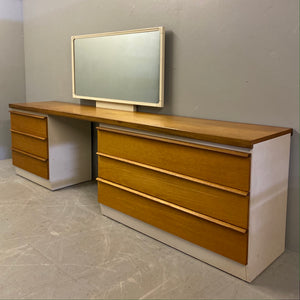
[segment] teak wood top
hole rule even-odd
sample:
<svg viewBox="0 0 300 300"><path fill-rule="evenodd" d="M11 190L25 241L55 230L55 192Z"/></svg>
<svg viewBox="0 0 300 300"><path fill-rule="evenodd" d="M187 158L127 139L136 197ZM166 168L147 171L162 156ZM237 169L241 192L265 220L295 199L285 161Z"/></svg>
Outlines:
<svg viewBox="0 0 300 300"><path fill-rule="evenodd" d="M46 114L66 117L113 125L123 126L129 128L180 136L200 140L217 143L241 147L252 148L254 144L276 137L291 133L293 129L289 128L251 124L203 119L175 116L136 112L130 112L117 110L98 108L90 106L54 101L38 102L9 104L10 108Z"/></svg>

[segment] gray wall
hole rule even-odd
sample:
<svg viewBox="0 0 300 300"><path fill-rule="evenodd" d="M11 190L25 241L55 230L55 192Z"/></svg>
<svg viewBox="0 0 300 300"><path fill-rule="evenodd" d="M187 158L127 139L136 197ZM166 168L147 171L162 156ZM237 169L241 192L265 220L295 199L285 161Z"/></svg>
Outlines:
<svg viewBox="0 0 300 300"><path fill-rule="evenodd" d="M11 157L11 153L10 149L11 141L9 129L10 129L10 123L8 109L8 104L15 102L25 102L24 50L23 29L23 25L22 0L0 0L0 160Z"/></svg>
<svg viewBox="0 0 300 300"><path fill-rule="evenodd" d="M299 112L298 92L299 66L298 0L172 0L153 1L149 0L63 0L42 1L38 0L25 0L24 6L25 57L26 71L26 91L27 101L59 100L73 102L71 95L71 72L70 39L71 35L150 27L162 25L166 30L166 106L162 109L139 108L142 111L205 118L294 127L292 142L287 228L287 247L294 250L299 250Z"/></svg>

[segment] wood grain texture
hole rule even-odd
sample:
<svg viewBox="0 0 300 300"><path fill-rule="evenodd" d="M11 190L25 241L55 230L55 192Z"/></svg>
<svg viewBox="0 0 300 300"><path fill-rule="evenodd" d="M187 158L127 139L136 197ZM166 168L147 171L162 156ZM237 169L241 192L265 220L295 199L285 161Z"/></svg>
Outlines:
<svg viewBox="0 0 300 300"><path fill-rule="evenodd" d="M249 192L244 191L237 189L225 186L207 181L177 173L163 169L144 164L118 157L98 152L96 154L99 156L108 158L133 165L151 170L173 176L180 179L186 180L203 185L209 187L224 191L242 196L248 196Z"/></svg>
<svg viewBox="0 0 300 300"><path fill-rule="evenodd" d="M175 116L171 116L136 112L129 112L99 108L55 101L39 102L11 104L8 107L46 114L69 117L112 125L116 125L136 129L185 137L211 142L241 147L252 148L254 144L279 136L292 132L291 128L249 124L242 123L201 119Z"/></svg>
<svg viewBox="0 0 300 300"><path fill-rule="evenodd" d="M48 158L48 144L47 140L42 140L25 135L14 132L11 133L12 141L12 148L18 149L43 158Z"/></svg>
<svg viewBox="0 0 300 300"><path fill-rule="evenodd" d="M13 111L13 114L18 115L25 116L29 116L33 118L44 120L48 117L34 114L30 114L19 111Z"/></svg>
<svg viewBox="0 0 300 300"><path fill-rule="evenodd" d="M12 150L12 157L13 165L39 176L46 179L49 179L49 173L48 162L47 160L43 161L33 157L33 155L26 155L26 154L19 151L16 151Z"/></svg>
<svg viewBox="0 0 300 300"><path fill-rule="evenodd" d="M184 207L178 205L147 194L132 189L118 184L113 182L109 181L99 178L96 178L98 182L106 184L131 193L142 197L152 201L177 210L196 217L210 222L235 231L245 234L247 231L247 229L239 227L223 221L200 213Z"/></svg>
<svg viewBox="0 0 300 300"><path fill-rule="evenodd" d="M212 150L199 149L181 145L145 138L114 132L98 130L98 152L118 157L156 167L189 176L245 191L249 191L250 177L250 158L241 157L229 154L211 151Z"/></svg>
<svg viewBox="0 0 300 300"><path fill-rule="evenodd" d="M36 118L40 116L11 111L11 129L14 130L21 132L30 134L39 137L43 138L47 138L47 121L46 117Z"/></svg>
<svg viewBox="0 0 300 300"><path fill-rule="evenodd" d="M193 243L222 255L243 264L247 264L247 243L248 233L243 234L236 231L213 223L165 205L150 200L146 198L99 181L98 186L98 201L105 205L118 210L133 217L173 234Z"/></svg>
<svg viewBox="0 0 300 300"><path fill-rule="evenodd" d="M120 133L127 135L141 138L145 138L157 141L160 141L173 144L199 149L208 150L216 152L224 153L242 157L249 157L251 153L238 151L223 148L210 146L199 144L181 141L173 139L166 138L150 135L138 133L135 132L116 129L100 126L95 128L98 130L112 132L119 134Z"/></svg>
<svg viewBox="0 0 300 300"><path fill-rule="evenodd" d="M159 198L200 213L226 222L244 228L248 228L248 213L249 197L246 197L186 180L160 172L138 166L102 156L98 156L98 176L103 179L119 184L155 197Z"/></svg>

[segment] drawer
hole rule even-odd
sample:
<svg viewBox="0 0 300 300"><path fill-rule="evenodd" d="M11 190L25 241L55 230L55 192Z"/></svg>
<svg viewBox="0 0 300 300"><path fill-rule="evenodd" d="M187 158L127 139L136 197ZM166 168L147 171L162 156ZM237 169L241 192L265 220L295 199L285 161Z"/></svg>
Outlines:
<svg viewBox="0 0 300 300"><path fill-rule="evenodd" d="M98 156L98 176L103 179L119 184L144 193L167 201L209 216L216 218L243 228L248 228L248 210L249 200L248 193L243 193L225 188L221 186L219 188L213 187L199 181L191 181L188 177L173 173L166 173L158 169L153 169L103 156Z"/></svg>
<svg viewBox="0 0 300 300"><path fill-rule="evenodd" d="M23 133L27 133L34 136L45 138L47 137L47 117L31 114L29 114L21 112L11 111L11 129L15 131Z"/></svg>
<svg viewBox="0 0 300 300"><path fill-rule="evenodd" d="M29 172L46 179L49 179L48 163L48 161L49 160L40 158L31 154L24 153L21 151L12 149L12 157L13 165L14 165Z"/></svg>
<svg viewBox="0 0 300 300"><path fill-rule="evenodd" d="M219 148L209 147L194 144L179 142L173 140L154 137L127 132L107 129L100 129L98 132L98 152L133 161L163 169L192 177L245 191L249 191L250 175L250 157L248 153L227 150Z"/></svg>
<svg viewBox="0 0 300 300"><path fill-rule="evenodd" d="M159 202L159 199L152 197L146 197L141 193L138 194L134 191L129 189L125 190L110 183L98 182L98 201L103 204L142 221L182 238L186 240L243 264L247 264L247 254L248 234L239 232L232 229L206 220L176 208L170 206L166 203Z"/></svg>
<svg viewBox="0 0 300 300"><path fill-rule="evenodd" d="M12 148L26 152L43 158L48 158L48 143L46 138L37 138L24 134L17 133L12 131L11 133L12 141Z"/></svg>

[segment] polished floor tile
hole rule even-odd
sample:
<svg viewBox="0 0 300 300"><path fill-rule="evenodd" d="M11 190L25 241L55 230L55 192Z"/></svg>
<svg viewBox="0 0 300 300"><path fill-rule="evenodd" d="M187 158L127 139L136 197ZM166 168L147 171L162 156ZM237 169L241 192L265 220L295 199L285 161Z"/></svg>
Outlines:
<svg viewBox="0 0 300 300"><path fill-rule="evenodd" d="M97 186L95 182L89 182L52 192L15 174L10 160L1 160L0 165L0 299L299 299L299 254L288 250L250 284L238 279L119 223L101 215L100 209L97 203Z"/></svg>

